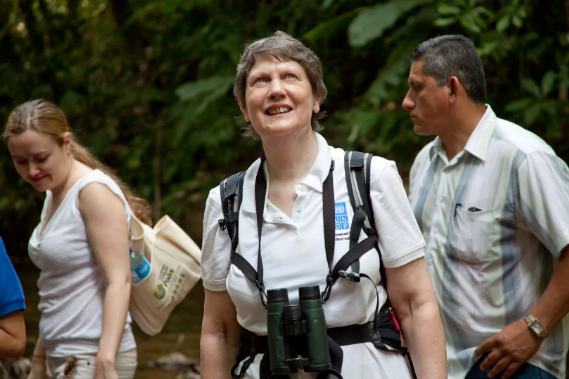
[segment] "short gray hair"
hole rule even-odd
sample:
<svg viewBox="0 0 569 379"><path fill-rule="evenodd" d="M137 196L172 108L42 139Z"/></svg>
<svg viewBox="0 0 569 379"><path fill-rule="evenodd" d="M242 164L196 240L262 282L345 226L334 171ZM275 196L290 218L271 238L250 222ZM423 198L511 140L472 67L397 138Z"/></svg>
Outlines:
<svg viewBox="0 0 569 379"><path fill-rule="evenodd" d="M274 56L276 59L286 61L293 60L300 64L306 72L308 78L312 88L313 96L322 104L326 98L327 94L327 90L323 80L323 71L321 62L316 54L298 40L281 31L277 31L271 36L253 42L245 46L244 51L238 65L234 85L234 96L245 106L245 96L247 77L250 71L254 66L256 62L256 56L262 54L268 54ZM311 125L314 132L323 129L318 122L326 116L326 112L323 111L318 113L313 113L311 120ZM243 137L258 138L258 134L254 130L249 124L243 133Z"/></svg>
<svg viewBox="0 0 569 379"><path fill-rule="evenodd" d="M474 45L471 40L461 35L444 35L430 39L420 44L411 55L411 64L426 57L426 59L423 69L423 73L431 76L436 80L438 87L444 85L452 76L456 76L464 87L468 97L473 101L477 103L484 103L486 98L486 86L483 65Z"/></svg>

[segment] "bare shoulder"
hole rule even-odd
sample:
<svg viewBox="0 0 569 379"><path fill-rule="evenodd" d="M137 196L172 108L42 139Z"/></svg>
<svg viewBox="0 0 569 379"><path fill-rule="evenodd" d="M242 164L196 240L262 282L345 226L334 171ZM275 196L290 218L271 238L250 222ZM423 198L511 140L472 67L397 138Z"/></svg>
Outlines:
<svg viewBox="0 0 569 379"><path fill-rule="evenodd" d="M121 199L114 193L111 190L107 185L97 182L87 184L80 192L78 208L83 216L89 215L121 213L124 214L124 206Z"/></svg>

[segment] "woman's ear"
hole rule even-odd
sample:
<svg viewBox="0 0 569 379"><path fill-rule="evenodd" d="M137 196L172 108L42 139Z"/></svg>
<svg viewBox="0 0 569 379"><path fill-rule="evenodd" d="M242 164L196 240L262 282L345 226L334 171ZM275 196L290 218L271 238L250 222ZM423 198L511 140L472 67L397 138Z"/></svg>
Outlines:
<svg viewBox="0 0 569 379"><path fill-rule="evenodd" d="M246 109L241 100L242 99L238 99L238 104L242 112L245 122L250 122L250 118L249 117Z"/></svg>
<svg viewBox="0 0 569 379"><path fill-rule="evenodd" d="M71 152L72 144L72 135L70 132L66 132L64 135L63 140L63 147L66 154L68 154Z"/></svg>
<svg viewBox="0 0 569 379"><path fill-rule="evenodd" d="M320 109L320 101L318 100L317 99L314 103L313 107L313 111L315 114L319 113Z"/></svg>

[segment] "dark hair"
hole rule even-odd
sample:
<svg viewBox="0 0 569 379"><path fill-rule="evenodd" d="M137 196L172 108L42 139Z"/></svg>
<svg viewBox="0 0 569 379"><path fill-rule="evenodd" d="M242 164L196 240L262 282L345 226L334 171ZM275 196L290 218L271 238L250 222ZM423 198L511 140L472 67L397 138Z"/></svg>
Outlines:
<svg viewBox="0 0 569 379"><path fill-rule="evenodd" d="M478 103L484 103L486 98L486 91L485 76L482 62L471 40L461 35L443 35L423 42L415 49L411 56L411 64L426 57L422 73L432 76L438 85L443 86L451 76L457 77L471 100Z"/></svg>
<svg viewBox="0 0 569 379"><path fill-rule="evenodd" d="M245 95L247 76L256 63L256 56L262 54L268 54L273 56L277 59L286 61L291 60L295 61L301 65L305 71L310 82L314 98L323 103L327 95L327 90L323 81L323 76L322 63L314 52L303 44L298 40L281 31L277 31L272 35L266 38L261 39L246 45L238 65L234 85L234 95L244 106L245 102ZM326 112L320 112L318 113L313 113L311 120L312 130L317 131L322 129L318 121L325 117ZM242 135L245 137L259 137L250 124Z"/></svg>

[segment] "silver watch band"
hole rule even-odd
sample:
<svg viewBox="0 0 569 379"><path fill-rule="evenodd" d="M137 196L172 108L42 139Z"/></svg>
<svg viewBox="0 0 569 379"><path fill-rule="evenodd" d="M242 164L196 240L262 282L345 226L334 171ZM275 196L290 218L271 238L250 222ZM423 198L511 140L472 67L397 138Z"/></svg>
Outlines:
<svg viewBox="0 0 569 379"><path fill-rule="evenodd" d="M540 338L546 338L550 333L550 331L534 316L531 313L525 318L524 319L527 324L529 329Z"/></svg>

